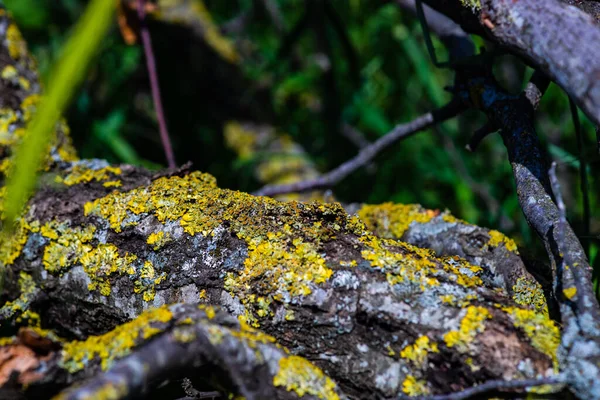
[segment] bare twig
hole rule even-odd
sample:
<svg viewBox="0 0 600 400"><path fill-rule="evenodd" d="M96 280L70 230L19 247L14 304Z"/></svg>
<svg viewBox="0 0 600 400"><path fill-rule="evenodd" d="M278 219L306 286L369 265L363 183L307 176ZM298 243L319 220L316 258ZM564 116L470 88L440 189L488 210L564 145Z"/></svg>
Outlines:
<svg viewBox="0 0 600 400"><path fill-rule="evenodd" d="M497 131L498 129L496 126L488 121L484 126L479 129L475 131L469 142L466 146L466 149L471 152L475 151L482 140L489 135Z"/></svg>
<svg viewBox="0 0 600 400"><path fill-rule="evenodd" d="M138 16L140 24L140 33L146 59L146 63L149 76L153 100L158 121L161 140L165 153L169 168L173 169L177 167L166 123L165 116L162 104L158 80L155 58L152 47L151 37L145 19L145 0L138 0L137 7Z"/></svg>
<svg viewBox="0 0 600 400"><path fill-rule="evenodd" d="M546 385L558 385L562 383L561 380L556 377L549 377L547 378L543 378L519 380L508 381L502 380L491 380L474 387L469 388L459 392L452 393L441 395L414 397L403 396L402 399L433 400L462 400L467 399L490 392L506 392L525 389L529 387L536 387Z"/></svg>
<svg viewBox="0 0 600 400"><path fill-rule="evenodd" d="M370 142L366 139L364 134L353 126L347 123L342 123L342 134L359 149L365 148L370 145Z"/></svg>
<svg viewBox="0 0 600 400"><path fill-rule="evenodd" d="M464 110L463 106L456 102L452 102L437 110L425 114L408 123L397 125L393 130L370 145L362 149L357 156L345 162L336 168L316 179L284 185L267 185L255 193L255 195L264 196L271 196L288 193L303 192L330 187L335 185L353 172L369 163L375 157L393 144L433 125L454 117Z"/></svg>

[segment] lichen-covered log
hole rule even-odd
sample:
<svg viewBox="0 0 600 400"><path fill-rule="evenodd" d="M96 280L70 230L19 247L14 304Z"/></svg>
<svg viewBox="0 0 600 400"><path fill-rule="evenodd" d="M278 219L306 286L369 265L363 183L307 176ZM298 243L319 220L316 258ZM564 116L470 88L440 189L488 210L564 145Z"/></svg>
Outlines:
<svg viewBox="0 0 600 400"><path fill-rule="evenodd" d="M508 257L518 258L510 241L498 233L481 236L479 261L437 254L387 236L369 217L371 208L350 216L339 204L283 202L219 188L209 174L181 171L156 174L130 166L110 166L101 160L77 160L67 141L65 125L60 124L36 193L16 226L15 235L0 242L0 265L6 276L0 302L0 397L48 397L73 384L83 384L62 395L66 398L81 398L92 393L118 399L157 386L169 378L187 376L202 387L248 398L359 398L451 392L491 379L515 379L554 375L557 371L556 352L560 337L558 327L548 317L540 286L519 266L510 274L486 262L500 246ZM38 89L26 49L15 27L2 11L0 22L2 71L10 70L9 80L2 74L3 83L0 135L2 174L10 173L12 151L32 113ZM436 215L430 212L399 207L390 211L390 218L410 227ZM172 376L166 376L165 364L173 366ZM526 286L514 290L519 281Z"/></svg>

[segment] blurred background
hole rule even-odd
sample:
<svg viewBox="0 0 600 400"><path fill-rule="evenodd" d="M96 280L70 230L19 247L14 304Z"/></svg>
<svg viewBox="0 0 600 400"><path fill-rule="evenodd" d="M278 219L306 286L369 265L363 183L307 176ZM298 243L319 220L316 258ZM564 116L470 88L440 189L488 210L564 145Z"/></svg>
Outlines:
<svg viewBox="0 0 600 400"><path fill-rule="evenodd" d="M156 9L149 8L149 21L167 123L178 163L193 162L193 168L215 174L221 187L247 191L259 189L276 172L264 170L264 162L295 142L294 164L304 163L316 171L325 172L354 156L361 147L388 133L396 124L406 122L449 101L450 95L442 88L452 84L452 72L438 69L430 62L419 23L412 13L392 1L353 0L332 2L313 0L159 0ZM471 223L498 229L515 238L518 244L532 256L543 256L543 250L524 220L518 204L511 171L500 135L490 135L473 154L464 149L471 136L486 120L473 111L399 143L332 189L336 199L342 202L380 203L384 202L419 203L428 208L452 210L453 214ZM109 36L104 39L101 52L66 116L74 143L83 158L102 158L114 163L130 163L154 169L166 167L142 46L136 41L135 7L124 0ZM600 270L598 252L600 225L598 174L594 174L600 163L593 126L581 112L583 140L578 145L567 95L553 84L543 98L537 117L538 133L551 158L557 161L569 217L576 231L588 245L592 261ZM19 0L5 2L38 60L42 81L47 81L50 69L87 2L82 0ZM496 76L507 89L518 94L532 71L514 58L506 55L495 62ZM591 208L591 234L585 234L579 170L581 156L586 160ZM268 131L269 140L279 140L279 147L256 146L257 140L245 134L248 126ZM433 37L438 59L448 59L443 48ZM479 47L489 45L479 38L473 38Z"/></svg>

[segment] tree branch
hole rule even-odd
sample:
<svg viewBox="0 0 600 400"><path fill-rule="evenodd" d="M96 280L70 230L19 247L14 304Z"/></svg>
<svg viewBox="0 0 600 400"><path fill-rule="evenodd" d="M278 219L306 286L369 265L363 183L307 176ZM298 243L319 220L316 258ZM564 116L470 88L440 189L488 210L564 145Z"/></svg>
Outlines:
<svg viewBox="0 0 600 400"><path fill-rule="evenodd" d="M397 142L406 138L433 125L454 117L464 110L459 104L452 102L441 108L418 117L412 121L404 124L397 125L393 130L370 145L360 150L359 154L355 157L316 179L284 185L267 185L255 193L255 195L262 196L271 196L288 193L303 192L332 187L358 169L366 165L376 157L377 155Z"/></svg>
<svg viewBox="0 0 600 400"><path fill-rule="evenodd" d="M600 27L592 17L576 7L557 1L547 1L525 0L515 2L511 0L486 0L469 2L460 0L424 0L427 4L456 21L467 31L481 35L497 43L543 72L552 80L563 88L594 123L600 124L600 59L595 55L600 54ZM560 34L548 34L548 32L560 32Z"/></svg>

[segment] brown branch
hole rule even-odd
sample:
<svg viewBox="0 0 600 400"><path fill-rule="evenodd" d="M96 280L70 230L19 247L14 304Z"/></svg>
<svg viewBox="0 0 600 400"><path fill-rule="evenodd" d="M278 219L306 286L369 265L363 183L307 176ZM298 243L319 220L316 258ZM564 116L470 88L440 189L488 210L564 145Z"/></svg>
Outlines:
<svg viewBox="0 0 600 400"><path fill-rule="evenodd" d="M162 103L159 84L155 58L153 51L150 33L147 24L145 16L145 0L138 0L137 7L138 16L140 23L140 33L145 55L147 68L149 76L152 95L159 127L160 136L163 147L169 168L174 169L177 167L166 123L166 120Z"/></svg>
<svg viewBox="0 0 600 400"><path fill-rule="evenodd" d="M437 110L425 114L417 118L410 122L398 125L390 132L370 145L362 149L357 156L349 160L332 170L316 179L284 185L267 185L255 193L255 195L264 196L272 196L280 194L309 191L319 189L330 188L358 169L366 165L376 157L380 153L399 141L407 138L418 132L428 128L435 124L439 123L454 117L463 111L463 107L456 102L452 102Z"/></svg>

